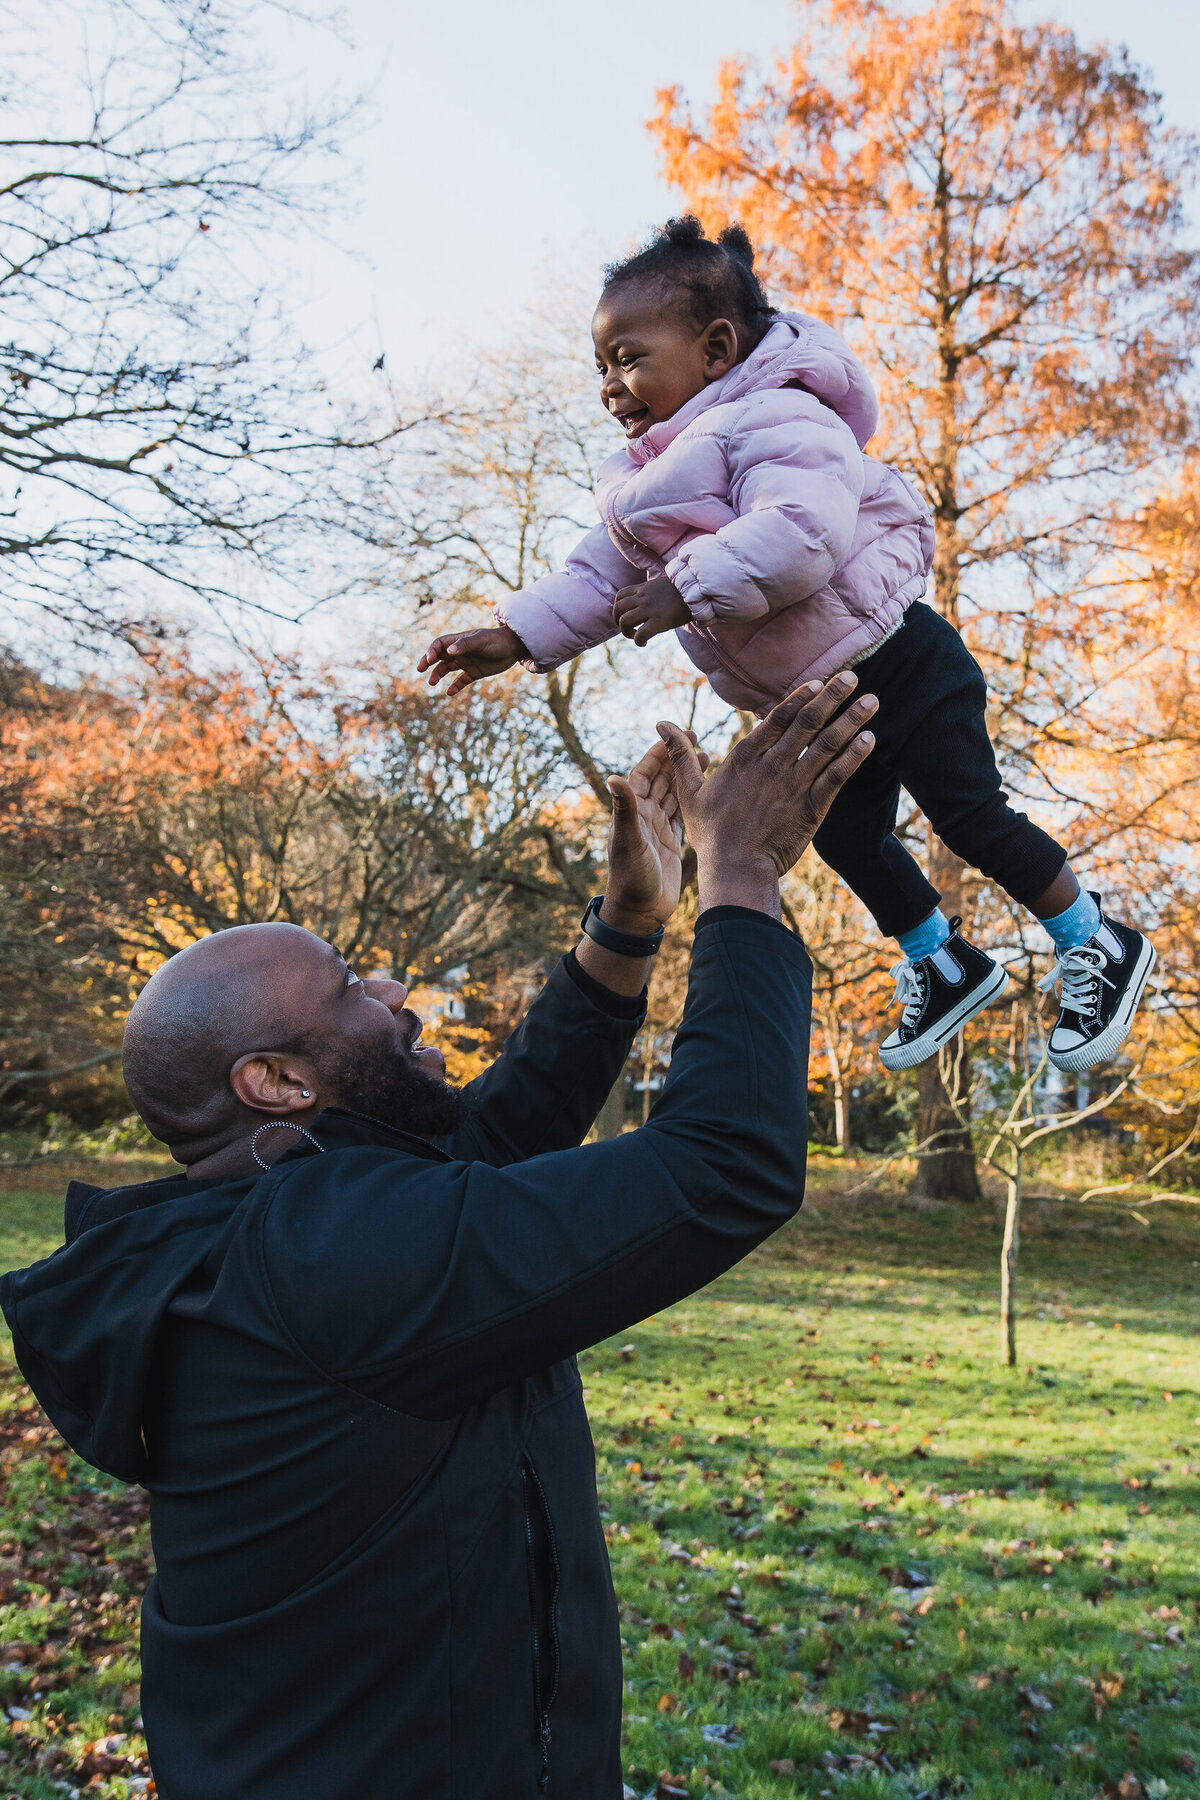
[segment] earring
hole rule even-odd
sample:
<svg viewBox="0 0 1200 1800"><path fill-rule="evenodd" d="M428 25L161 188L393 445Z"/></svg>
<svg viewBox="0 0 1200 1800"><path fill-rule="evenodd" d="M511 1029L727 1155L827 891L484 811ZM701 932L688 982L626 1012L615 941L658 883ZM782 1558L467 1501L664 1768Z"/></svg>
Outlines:
<svg viewBox="0 0 1200 1800"><path fill-rule="evenodd" d="M306 1099L311 1097L310 1090L304 1089L302 1092L302 1097L306 1098Z"/></svg>

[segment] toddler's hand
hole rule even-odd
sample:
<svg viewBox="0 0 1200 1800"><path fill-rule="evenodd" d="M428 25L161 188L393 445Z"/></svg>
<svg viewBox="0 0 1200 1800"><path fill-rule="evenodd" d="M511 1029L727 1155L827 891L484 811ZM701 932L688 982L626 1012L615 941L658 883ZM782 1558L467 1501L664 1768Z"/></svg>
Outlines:
<svg viewBox="0 0 1200 1800"><path fill-rule="evenodd" d="M670 580L664 576L619 590L614 599L614 618L620 633L641 647L652 638L689 622L690 614L681 596Z"/></svg>
<svg viewBox="0 0 1200 1800"><path fill-rule="evenodd" d="M516 633L506 626L449 634L436 638L417 664L419 674L428 672L429 686L436 686L448 675L454 675L446 691L447 697L454 696L476 681L504 672L529 655L526 647Z"/></svg>

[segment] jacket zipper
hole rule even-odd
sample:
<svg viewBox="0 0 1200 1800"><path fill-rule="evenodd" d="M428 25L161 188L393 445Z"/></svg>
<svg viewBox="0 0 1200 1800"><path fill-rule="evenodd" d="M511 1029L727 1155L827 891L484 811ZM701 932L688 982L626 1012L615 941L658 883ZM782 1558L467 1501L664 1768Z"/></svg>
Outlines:
<svg viewBox="0 0 1200 1800"><path fill-rule="evenodd" d="M559 1678L560 1652L558 1630L558 1610L560 1570L555 1531L544 1490L531 1459L527 1456L522 1459L521 1476L531 1609L533 1670L537 1732L541 1753L541 1769L538 1781L539 1792L549 1788L551 1735L550 1712L555 1702ZM539 1626L537 1555L532 1502L535 1496L546 1538L551 1583L547 1650L549 1669L548 1689L544 1686L541 1630Z"/></svg>
<svg viewBox="0 0 1200 1800"><path fill-rule="evenodd" d="M727 672L770 699L770 694L763 684L750 675L748 671L731 655L722 649L716 640L713 628L693 621L689 628L697 632L710 646L719 661Z"/></svg>

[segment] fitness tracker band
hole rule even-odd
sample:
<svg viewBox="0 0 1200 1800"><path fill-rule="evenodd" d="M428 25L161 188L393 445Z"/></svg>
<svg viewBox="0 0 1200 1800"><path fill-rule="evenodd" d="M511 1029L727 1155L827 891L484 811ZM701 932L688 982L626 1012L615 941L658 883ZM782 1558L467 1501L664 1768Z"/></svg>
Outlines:
<svg viewBox="0 0 1200 1800"><path fill-rule="evenodd" d="M581 930L601 947L617 954L634 958L645 958L658 954L664 935L664 928L661 924L653 934L641 935L624 932L609 925L599 918L599 910L603 903L603 896L596 896L590 899L581 920Z"/></svg>

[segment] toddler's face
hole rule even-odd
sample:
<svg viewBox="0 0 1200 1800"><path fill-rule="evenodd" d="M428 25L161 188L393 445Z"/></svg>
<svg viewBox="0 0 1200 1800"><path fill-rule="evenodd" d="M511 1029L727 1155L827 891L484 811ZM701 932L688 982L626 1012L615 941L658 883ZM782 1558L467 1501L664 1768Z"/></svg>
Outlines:
<svg viewBox="0 0 1200 1800"><path fill-rule="evenodd" d="M631 284L603 298L593 318L592 331L601 383L602 405L622 426L628 440L638 438L654 424L667 420L705 387L728 371L738 359L737 330L724 318L698 330L685 314L665 308L659 299Z"/></svg>

